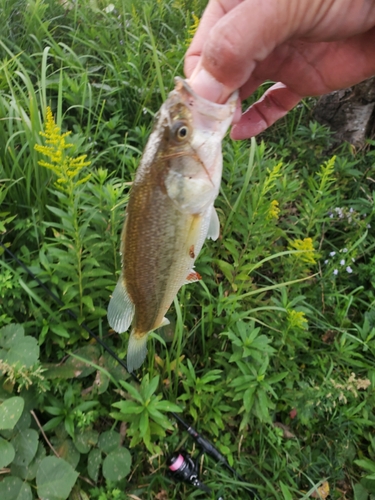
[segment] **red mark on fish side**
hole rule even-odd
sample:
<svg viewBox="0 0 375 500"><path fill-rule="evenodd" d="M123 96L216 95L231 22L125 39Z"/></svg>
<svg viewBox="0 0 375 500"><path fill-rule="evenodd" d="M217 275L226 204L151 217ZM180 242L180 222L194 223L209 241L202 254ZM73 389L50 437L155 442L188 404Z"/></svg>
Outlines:
<svg viewBox="0 0 375 500"><path fill-rule="evenodd" d="M193 246L192 244L189 250L189 255L193 260L195 257L194 248L194 244Z"/></svg>
<svg viewBox="0 0 375 500"><path fill-rule="evenodd" d="M193 271L189 273L186 279L187 283L188 281L193 282L198 281L202 279L201 275L197 272Z"/></svg>

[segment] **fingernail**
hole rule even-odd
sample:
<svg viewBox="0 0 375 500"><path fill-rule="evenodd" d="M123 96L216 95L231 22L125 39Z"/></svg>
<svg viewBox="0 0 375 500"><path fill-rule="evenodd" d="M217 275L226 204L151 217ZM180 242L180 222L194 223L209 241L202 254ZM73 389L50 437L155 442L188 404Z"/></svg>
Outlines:
<svg viewBox="0 0 375 500"><path fill-rule="evenodd" d="M190 83L193 90L199 95L204 98L217 103L222 103L226 101L229 96L231 92L227 90L225 86L221 83L216 80L207 70L202 67L195 76L194 73L190 79Z"/></svg>

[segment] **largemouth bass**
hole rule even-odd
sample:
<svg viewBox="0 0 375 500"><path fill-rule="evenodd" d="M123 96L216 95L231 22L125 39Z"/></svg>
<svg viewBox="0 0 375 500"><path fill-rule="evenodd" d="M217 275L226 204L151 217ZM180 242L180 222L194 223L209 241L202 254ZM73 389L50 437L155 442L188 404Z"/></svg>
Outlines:
<svg viewBox="0 0 375 500"><path fill-rule="evenodd" d="M127 353L127 367L130 372L141 366L147 353L147 339L149 332L169 323L165 315L178 291L186 283L197 281L200 277L194 270L194 263L207 237L216 240L219 235L219 222L213 203L219 191L222 171L221 142L231 122L236 107L237 93L233 94L225 105L216 104L199 97L190 87L188 82L179 78L174 88L156 116L156 123L147 143L131 189L122 236L122 273L110 301L108 309L108 322L116 332L123 333L133 322Z"/></svg>

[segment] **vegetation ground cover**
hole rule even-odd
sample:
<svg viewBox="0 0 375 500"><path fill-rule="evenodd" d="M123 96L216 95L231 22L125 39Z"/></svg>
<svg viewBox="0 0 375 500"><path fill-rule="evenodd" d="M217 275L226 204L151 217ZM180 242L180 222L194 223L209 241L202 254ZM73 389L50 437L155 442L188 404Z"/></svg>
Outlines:
<svg viewBox="0 0 375 500"><path fill-rule="evenodd" d="M179 429L167 411L178 412L212 441L263 499L352 498L360 500L375 499L375 404L374 215L374 142L358 152L346 144L333 151L330 131L311 120L312 100L307 100L257 140L224 143L224 170L222 188L216 204L221 224L221 239L206 244L195 266L204 280L182 288L168 315L172 325L153 333L139 388L80 325L84 322L124 359L128 334L120 336L109 330L105 311L120 270L119 241L130 186L154 116L182 69L183 57L204 7L197 0L130 0L63 2L52 0L8 0L0 3L0 230L2 243L18 256L66 306L62 308L0 247L0 499L85 498L105 500L206 498L203 492L175 482L165 472L166 457L180 447L197 454L195 444ZM247 498L238 480L206 456L201 465L204 482L225 499ZM78 316L78 322L65 313L68 307Z"/></svg>

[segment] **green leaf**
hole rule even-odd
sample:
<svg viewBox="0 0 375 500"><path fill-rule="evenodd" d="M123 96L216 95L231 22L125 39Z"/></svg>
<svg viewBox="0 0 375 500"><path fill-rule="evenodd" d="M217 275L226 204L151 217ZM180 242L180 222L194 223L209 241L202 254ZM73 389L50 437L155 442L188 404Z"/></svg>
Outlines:
<svg viewBox="0 0 375 500"><path fill-rule="evenodd" d="M89 476L94 482L97 482L99 473L100 466L102 461L102 458L100 450L96 448L95 448L90 451L90 452L88 456L88 463L87 468Z"/></svg>
<svg viewBox="0 0 375 500"><path fill-rule="evenodd" d="M64 417L63 415L59 416L58 416L51 419L43 426L43 430L46 431L51 430L55 428L63 421Z"/></svg>
<svg viewBox="0 0 375 500"><path fill-rule="evenodd" d="M151 397L155 392L158 386L159 382L159 376L154 376L150 383L146 383L148 382L148 374L143 380L141 386L145 401L149 400Z"/></svg>
<svg viewBox="0 0 375 500"><path fill-rule="evenodd" d="M75 440L74 443L75 446L79 452L84 454L89 453L91 447L97 444L98 440L99 433L97 431L93 430L85 430L85 431L77 435Z"/></svg>
<svg viewBox="0 0 375 500"><path fill-rule="evenodd" d="M368 500L369 494L368 490L363 486L359 483L355 484L353 489L354 495L354 500Z"/></svg>
<svg viewBox="0 0 375 500"><path fill-rule="evenodd" d="M98 402L100 401L86 401L76 406L75 410L85 412L92 409L93 408L100 403Z"/></svg>
<svg viewBox="0 0 375 500"><path fill-rule="evenodd" d="M155 403L155 407L159 410L166 412L182 412L182 408L176 404L173 403L168 401L159 401Z"/></svg>
<svg viewBox="0 0 375 500"><path fill-rule="evenodd" d="M270 421L269 410L268 412L269 402L268 397L264 391L260 389L259 388L256 394L255 405L255 412L262 423L263 422L268 422Z"/></svg>
<svg viewBox="0 0 375 500"><path fill-rule="evenodd" d="M110 376L105 373L104 370L98 370L97 374L96 379L98 394L103 394L107 391L109 384L110 380ZM115 383L117 381L113 380L111 380Z"/></svg>
<svg viewBox="0 0 375 500"><path fill-rule="evenodd" d="M25 406L21 416L16 424L14 430L17 431L25 430L29 428L31 423L31 418L30 409L28 406L30 405L30 401L31 400L27 401L27 394L29 398L31 396L30 392L25 394L26 397L25 402Z"/></svg>
<svg viewBox="0 0 375 500"><path fill-rule="evenodd" d="M65 411L63 407L51 406L45 406L44 409L47 412L51 415L57 416L60 415L64 415L64 414Z"/></svg>
<svg viewBox="0 0 375 500"><path fill-rule="evenodd" d="M272 384L280 381L284 379L288 374L289 373L285 371L271 376L266 379L268 384Z"/></svg>
<svg viewBox="0 0 375 500"><path fill-rule="evenodd" d="M375 462L371 460L367 459L363 459L359 460L355 460L354 463L360 467L370 472L371 472L375 473Z"/></svg>
<svg viewBox="0 0 375 500"><path fill-rule="evenodd" d="M144 408L143 406L136 402L132 401L123 401L115 403L112 406L119 408L122 413L125 414L138 414L142 412Z"/></svg>
<svg viewBox="0 0 375 500"><path fill-rule="evenodd" d="M63 325L59 324L53 325L55 324L51 324L50 327L51 331L57 335L64 338L70 338L70 335L66 328Z"/></svg>
<svg viewBox="0 0 375 500"><path fill-rule="evenodd" d="M75 377L85 377L89 375L95 371L96 367L89 364L92 363L98 364L98 360L100 356L100 351L96 345L87 345L83 347L76 350L73 354L84 359L79 359L72 356L66 361L65 366L68 367L73 367L75 370ZM83 361L87 359L87 362Z"/></svg>
<svg viewBox="0 0 375 500"><path fill-rule="evenodd" d="M115 482L120 480L127 476L130 472L132 460L131 454L127 449L122 447L120 449L113 451L107 455L103 462L103 474L106 480Z"/></svg>
<svg viewBox="0 0 375 500"><path fill-rule="evenodd" d="M10 324L0 329L0 346L6 349L10 349L12 346L21 342L24 335L24 329L22 325L16 324Z"/></svg>
<svg viewBox="0 0 375 500"><path fill-rule="evenodd" d="M64 425L65 429L69 435L73 438L74 438L75 432L74 419L73 414L69 414L65 419L64 421Z"/></svg>
<svg viewBox="0 0 375 500"><path fill-rule="evenodd" d="M100 434L100 436L98 440L98 447L106 454L120 447L121 439L121 437L119 433L115 431L111 430L104 432Z"/></svg>
<svg viewBox="0 0 375 500"><path fill-rule="evenodd" d="M36 477L36 482L38 494L40 498L51 500L63 500L67 499L79 475L65 460L56 457L50 456L44 458L41 462L38 469Z"/></svg>
<svg viewBox="0 0 375 500"><path fill-rule="evenodd" d="M237 350L234 350L234 352L229 359L230 364L231 363L241 360L243 356L243 350L237 348Z"/></svg>
<svg viewBox="0 0 375 500"><path fill-rule="evenodd" d="M95 309L93 302L93 301L90 295L86 295L82 297L82 302L90 309L88 310L94 311Z"/></svg>
<svg viewBox="0 0 375 500"><path fill-rule="evenodd" d="M22 365L28 368L32 366L38 361L39 355L39 346L37 341L35 338L28 336L22 338L21 342L12 345L8 352L5 360L12 365Z"/></svg>
<svg viewBox="0 0 375 500"><path fill-rule="evenodd" d="M64 220L69 221L71 218L70 214L58 208L51 206L46 205L49 210L60 218Z"/></svg>
<svg viewBox="0 0 375 500"><path fill-rule="evenodd" d="M139 431L142 438L146 435L149 427L149 418L148 413L149 412L145 411L141 413L139 421Z"/></svg>
<svg viewBox="0 0 375 500"><path fill-rule="evenodd" d="M19 432L11 441L16 453L14 460L14 464L22 466L28 466L36 454L38 447L38 432L33 429L27 429Z"/></svg>
<svg viewBox="0 0 375 500"><path fill-rule="evenodd" d="M129 377L129 375L123 367L106 352L105 352L103 356L100 358L99 363L102 366L113 376L115 380L119 381L120 380L124 380Z"/></svg>
<svg viewBox="0 0 375 500"><path fill-rule="evenodd" d="M21 416L23 411L24 405L24 399L20 397L15 396L8 399L3 402L0 406L0 430L13 429L17 423Z"/></svg>
<svg viewBox="0 0 375 500"><path fill-rule="evenodd" d="M252 386L254 387L250 387L244 392L243 397L243 401L246 412L250 412L252 406L254 402L254 395L256 388L256 386Z"/></svg>
<svg viewBox="0 0 375 500"><path fill-rule="evenodd" d="M149 425L151 426L153 421L161 427L161 428L166 429L172 429L172 426L167 417L161 413L154 409L150 414L151 421Z"/></svg>
<svg viewBox="0 0 375 500"><path fill-rule="evenodd" d="M50 440L59 457L63 459L68 463L75 469L78 464L80 458L80 454L76 447L74 446L73 442L70 438L60 439L55 437Z"/></svg>
<svg viewBox="0 0 375 500"><path fill-rule="evenodd" d="M370 500L375 500L375 481L367 478L368 477L363 477L361 480L361 484L371 493L370 498Z"/></svg>
<svg viewBox="0 0 375 500"><path fill-rule="evenodd" d="M222 370L212 370L208 372L201 378L201 381L203 384L207 384L220 378L221 378L221 376Z"/></svg>
<svg viewBox="0 0 375 500"><path fill-rule="evenodd" d="M120 381L120 383L131 396L138 401L143 404L143 400L140 394L136 388L135 388L130 384L126 382L122 381Z"/></svg>
<svg viewBox="0 0 375 500"><path fill-rule="evenodd" d="M13 446L11 443L0 437L0 469L1 469L9 465L13 460L15 456L15 451Z"/></svg>
<svg viewBox="0 0 375 500"><path fill-rule="evenodd" d="M280 487L284 497L284 500L293 500L293 497L289 490L289 488L281 481L279 481Z"/></svg>
<svg viewBox="0 0 375 500"><path fill-rule="evenodd" d="M24 466L16 465L13 462L11 465L11 474L19 477L27 481L34 480L36 476L37 470L41 461L46 455L46 451L42 443L39 441L38 449L36 454L34 458L28 466Z"/></svg>
<svg viewBox="0 0 375 500"><path fill-rule="evenodd" d="M0 498L3 500L32 500L32 494L31 489L29 484L22 481L20 478L11 476L9 477L5 477L3 481L0 482Z"/></svg>

